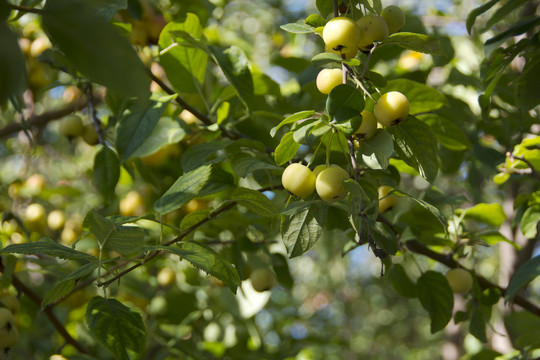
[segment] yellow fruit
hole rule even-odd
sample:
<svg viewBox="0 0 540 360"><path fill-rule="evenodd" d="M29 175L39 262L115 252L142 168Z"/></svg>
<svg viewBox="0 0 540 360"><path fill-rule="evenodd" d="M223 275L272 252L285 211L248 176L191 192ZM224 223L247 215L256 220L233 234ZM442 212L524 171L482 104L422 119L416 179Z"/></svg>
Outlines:
<svg viewBox="0 0 540 360"><path fill-rule="evenodd" d="M44 206L38 203L31 203L25 210L24 216L25 220L28 224L40 224L44 221L46 212Z"/></svg>
<svg viewBox="0 0 540 360"><path fill-rule="evenodd" d="M270 290L275 286L276 282L274 275L269 269L263 268L259 268L252 271L249 277L252 285L253 289L258 292L262 292Z"/></svg>
<svg viewBox="0 0 540 360"><path fill-rule="evenodd" d="M473 283L473 279L471 275L467 270L461 268L457 268L451 270L447 272L446 277L449 283L451 288L454 293L466 293L470 291Z"/></svg>
<svg viewBox="0 0 540 360"><path fill-rule="evenodd" d="M69 360L63 356L59 354L55 354L50 356L49 360Z"/></svg>
<svg viewBox="0 0 540 360"><path fill-rule="evenodd" d="M65 215L63 211L59 210L54 210L49 213L49 214L47 218L47 224L49 228L53 231L58 231L63 228L65 221Z"/></svg>
<svg viewBox="0 0 540 360"><path fill-rule="evenodd" d="M50 48L51 48L51 44L48 38L44 37L39 37L32 42L30 49L30 54L33 58L38 56L44 51Z"/></svg>
<svg viewBox="0 0 540 360"><path fill-rule="evenodd" d="M392 186L386 186L386 185L378 187L379 199L378 209L379 213L382 213L393 207L397 203L398 199L398 197L394 195L387 196L389 192L393 190Z"/></svg>
<svg viewBox="0 0 540 360"><path fill-rule="evenodd" d="M399 6L391 5L384 8L381 13L381 17L385 20L388 26L389 34L395 33L401 29L405 24L405 16L403 12Z"/></svg>
<svg viewBox="0 0 540 360"><path fill-rule="evenodd" d="M66 102L66 103L70 103L74 101L80 97L81 95L81 90L76 86L72 85L66 87L62 95L62 100Z"/></svg>
<svg viewBox="0 0 540 360"><path fill-rule="evenodd" d="M0 303L1 303L13 314L15 314L19 312L20 308L20 303L18 299L18 298L14 295L7 294L9 295L4 295L0 297Z"/></svg>
<svg viewBox="0 0 540 360"><path fill-rule="evenodd" d="M186 211L189 213L205 209L208 205L208 202L204 200L198 199L191 199L185 206Z"/></svg>
<svg viewBox="0 0 540 360"><path fill-rule="evenodd" d="M170 268L166 267L161 269L160 270L157 275L157 281L159 285L163 287L167 287L172 285L175 283L176 279L176 274L174 270Z"/></svg>
<svg viewBox="0 0 540 360"><path fill-rule="evenodd" d="M374 114L377 121L386 126L396 125L403 121L408 117L409 109L409 102L406 96L399 92L395 91L391 91L382 95L377 101L374 107Z"/></svg>
<svg viewBox="0 0 540 360"><path fill-rule="evenodd" d="M335 69L325 69L321 70L317 76L316 80L316 84L319 91L324 94L328 94L337 86L343 83L343 72L341 68L337 68Z"/></svg>
<svg viewBox="0 0 540 360"><path fill-rule="evenodd" d="M361 112L362 120L361 125L355 133L359 138L364 139L368 139L372 137L375 133L377 129L377 121L373 113L364 110Z"/></svg>
<svg viewBox="0 0 540 360"><path fill-rule="evenodd" d="M389 32L387 23L382 17L375 15L365 15L359 19L357 23L361 31L362 35L357 45L360 50L365 51L370 49L374 41L381 41L385 39L389 36Z"/></svg>
<svg viewBox="0 0 540 360"><path fill-rule="evenodd" d="M361 35L358 25L352 20L346 17L336 17L328 22L324 27L322 36L327 49L331 52L337 53L345 59L349 59L357 55L358 42L360 41Z"/></svg>
<svg viewBox="0 0 540 360"><path fill-rule="evenodd" d="M316 185L315 185L317 193L322 200L328 202L334 202L344 198L347 194L347 192L343 186L342 181L350 178L349 174L343 168L336 166L330 166L320 172L316 178Z"/></svg>
<svg viewBox="0 0 540 360"><path fill-rule="evenodd" d="M119 205L119 210L121 215L126 216L138 216L144 214L144 201L141 195L136 191L130 191L124 198L120 200Z"/></svg>
<svg viewBox="0 0 540 360"><path fill-rule="evenodd" d="M22 184L23 193L29 196L35 196L39 194L45 187L46 183L46 180L44 176L40 174L33 174L27 178L23 185Z"/></svg>
<svg viewBox="0 0 540 360"><path fill-rule="evenodd" d="M195 123L199 121L199 120L194 114L189 111L185 109L185 110L182 111L179 116L186 124L190 125Z"/></svg>
<svg viewBox="0 0 540 360"><path fill-rule="evenodd" d="M282 175L282 183L285 189L294 195L303 198L305 198L311 195L315 189L315 184L316 178L312 171L307 167L299 163L295 163L288 166L285 170Z"/></svg>

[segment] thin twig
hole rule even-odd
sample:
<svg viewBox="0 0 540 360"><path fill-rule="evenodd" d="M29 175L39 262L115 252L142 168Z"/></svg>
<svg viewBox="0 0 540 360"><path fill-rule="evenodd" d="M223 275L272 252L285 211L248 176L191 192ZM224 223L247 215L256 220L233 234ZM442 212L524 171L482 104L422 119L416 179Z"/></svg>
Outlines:
<svg viewBox="0 0 540 360"><path fill-rule="evenodd" d="M98 117L94 102L93 88L91 83L87 84L86 92L88 97L88 101L89 113L92 124L97 134L99 143L105 145L104 135L100 125L101 123Z"/></svg>
<svg viewBox="0 0 540 360"><path fill-rule="evenodd" d="M8 3L8 6L15 10L22 12L28 13L43 14L44 12L44 10L31 7L22 6L11 4Z"/></svg>

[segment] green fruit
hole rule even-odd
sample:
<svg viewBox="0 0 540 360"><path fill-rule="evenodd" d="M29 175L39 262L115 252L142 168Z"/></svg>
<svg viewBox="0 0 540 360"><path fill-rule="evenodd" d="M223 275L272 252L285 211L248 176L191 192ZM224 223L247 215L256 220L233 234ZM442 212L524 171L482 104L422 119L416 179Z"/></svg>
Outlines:
<svg viewBox="0 0 540 360"><path fill-rule="evenodd" d="M83 123L81 117L77 115L69 115L62 118L60 122L59 128L59 132L63 135L69 138L77 137L82 135L84 131Z"/></svg>
<svg viewBox="0 0 540 360"><path fill-rule="evenodd" d="M345 17L336 17L328 22L323 29L323 38L327 51L341 55L345 59L353 58L357 53L357 45L360 40L360 30L355 22L349 18Z"/></svg>
<svg viewBox="0 0 540 360"><path fill-rule="evenodd" d="M471 275L467 270L461 268L457 268L451 270L447 272L446 277L453 292L456 293L466 293L470 291L473 283L473 279Z"/></svg>
<svg viewBox="0 0 540 360"><path fill-rule="evenodd" d="M276 282L274 275L271 271L265 268L259 268L252 271L249 278L250 278L253 289L258 292L262 292L270 290L275 286Z"/></svg>
<svg viewBox="0 0 540 360"><path fill-rule="evenodd" d="M4 295L0 297L0 303L1 303L13 314L15 314L19 312L20 308L20 303L18 299L15 295Z"/></svg>
<svg viewBox="0 0 540 360"><path fill-rule="evenodd" d="M343 186L342 181L350 178L349 174L345 170L340 167L336 166L330 166L319 173L316 179L316 183L315 187L317 192L319 196L323 201L330 202L334 202L339 200L343 198L347 195L347 192Z"/></svg>
<svg viewBox="0 0 540 360"><path fill-rule="evenodd" d="M327 95L337 86L343 83L343 71L339 67L335 69L324 69L320 71L317 77L316 82L317 87L320 92Z"/></svg>
<svg viewBox="0 0 540 360"><path fill-rule="evenodd" d="M98 134L93 124L88 124L84 126L84 130L82 135L83 139L87 144L92 146L98 144L99 142Z"/></svg>
<svg viewBox="0 0 540 360"><path fill-rule="evenodd" d="M360 126L355 133L359 138L364 139L368 139L372 137L375 133L377 129L377 121L373 113L363 110L361 113L362 121Z"/></svg>
<svg viewBox="0 0 540 360"><path fill-rule="evenodd" d="M397 33L405 24L405 16L403 12L399 6L391 5L386 7L382 10L381 17L386 21L388 26L389 34Z"/></svg>
<svg viewBox="0 0 540 360"><path fill-rule="evenodd" d="M409 109L409 103L407 97L401 93L396 91L392 91L382 95L377 101L374 108L374 114L377 121L386 126L390 126L395 125L403 121L408 117Z"/></svg>
<svg viewBox="0 0 540 360"><path fill-rule="evenodd" d="M13 314L6 308L0 308L0 353L4 353L8 351L11 347L17 343L19 336L17 328L16 330Z"/></svg>
<svg viewBox="0 0 540 360"><path fill-rule="evenodd" d="M299 163L295 163L288 166L285 170L282 175L282 183L284 188L294 195L303 198L305 198L311 195L315 189L315 184L316 178L312 171L307 167Z"/></svg>
<svg viewBox="0 0 540 360"><path fill-rule="evenodd" d="M362 35L357 44L358 48L363 51L367 51L371 48L374 41L381 41L385 39L389 36L389 31L388 26L386 22L382 17L375 15L365 15L359 19L357 23L361 31Z"/></svg>

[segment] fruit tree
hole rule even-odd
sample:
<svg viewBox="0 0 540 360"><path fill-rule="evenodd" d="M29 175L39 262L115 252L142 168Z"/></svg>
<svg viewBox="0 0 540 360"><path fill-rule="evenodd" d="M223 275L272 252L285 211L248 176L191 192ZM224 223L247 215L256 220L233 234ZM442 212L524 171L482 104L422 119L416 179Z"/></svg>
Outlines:
<svg viewBox="0 0 540 360"><path fill-rule="evenodd" d="M538 224L540 219L540 34L540 1L509 0L474 1L319 0L291 1L243 0L0 0L0 329L0 359L540 359L540 253Z"/></svg>

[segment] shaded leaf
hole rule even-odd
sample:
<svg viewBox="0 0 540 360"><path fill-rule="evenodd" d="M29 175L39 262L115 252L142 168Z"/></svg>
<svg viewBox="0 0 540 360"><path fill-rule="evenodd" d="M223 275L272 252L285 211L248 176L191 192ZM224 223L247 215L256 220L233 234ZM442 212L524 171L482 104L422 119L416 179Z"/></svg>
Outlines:
<svg viewBox="0 0 540 360"><path fill-rule="evenodd" d="M86 311L86 322L93 335L114 355L115 359L122 360L129 360L138 359L143 353L146 342L146 330L141 315L137 312L127 307L115 299L96 296L89 301Z"/></svg>
<svg viewBox="0 0 540 360"><path fill-rule="evenodd" d="M274 216L278 214L278 210L270 200L264 195L258 191L241 187L237 187L231 195L231 200L235 201L240 205L245 207L249 210L261 216L270 217Z"/></svg>
<svg viewBox="0 0 540 360"><path fill-rule="evenodd" d="M533 280L540 275L540 256L537 256L529 260L519 267L512 277L507 288L505 296L505 301L511 301L516 294L524 287L526 286Z"/></svg>
<svg viewBox="0 0 540 360"><path fill-rule="evenodd" d="M417 280L417 289L419 300L422 305L429 313L431 321L431 333L434 333L444 329L451 319L454 301L453 303L453 294L449 284L445 277L440 273L433 271L427 271Z"/></svg>
<svg viewBox="0 0 540 360"><path fill-rule="evenodd" d="M120 174L120 163L117 154L112 150L106 146L102 146L96 153L95 157L92 178L95 186L107 201L114 197L114 193Z"/></svg>
<svg viewBox="0 0 540 360"><path fill-rule="evenodd" d="M327 99L326 108L330 116L332 116L335 121L339 122L347 120L360 114L360 113L364 108L364 98L361 91L355 87L349 84L341 84L333 88Z"/></svg>
<svg viewBox="0 0 540 360"><path fill-rule="evenodd" d="M21 51L16 34L12 32L4 21L0 19L0 42L2 45L2 50L0 53L0 106L12 95L21 95L26 86L26 71L25 60Z"/></svg>
<svg viewBox="0 0 540 360"><path fill-rule="evenodd" d="M300 211L299 211L285 220L282 225L281 231L284 243L290 258L302 255L311 249L321 237L328 208L320 205L312 205Z"/></svg>
<svg viewBox="0 0 540 360"><path fill-rule="evenodd" d="M30 243L16 244L9 245L0 250L0 253L11 253L33 255L37 255L42 254L59 258L73 260L83 260L91 262L96 260L96 258L90 255L60 244L49 238L43 238L38 241Z"/></svg>
<svg viewBox="0 0 540 360"><path fill-rule="evenodd" d="M297 152L300 147L300 144L294 141L294 132L287 132L282 138L279 144L275 149L274 158L277 165L282 165L291 160L295 156Z"/></svg>
<svg viewBox="0 0 540 360"><path fill-rule="evenodd" d="M378 47L386 46L384 45L394 44L406 49L412 50L418 52L434 55L445 55L445 54L438 40L432 36L421 34L406 32L399 32L389 36L389 37L381 42Z"/></svg>
<svg viewBox="0 0 540 360"><path fill-rule="evenodd" d="M390 283L397 293L402 296L408 298L413 298L417 297L416 284L410 280L403 267L399 264L394 264L387 274Z"/></svg>
<svg viewBox="0 0 540 360"><path fill-rule="evenodd" d="M274 137L277 131L283 126L287 124L293 123L297 121L306 119L310 118L315 114L315 110L307 110L309 111L304 111L298 112L287 117L283 120L275 127L271 129L270 134L273 138Z"/></svg>

